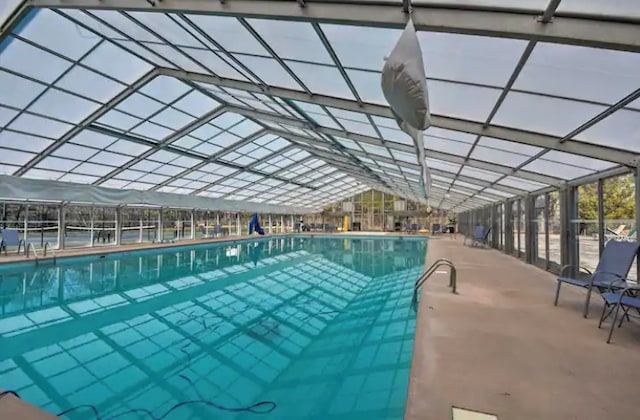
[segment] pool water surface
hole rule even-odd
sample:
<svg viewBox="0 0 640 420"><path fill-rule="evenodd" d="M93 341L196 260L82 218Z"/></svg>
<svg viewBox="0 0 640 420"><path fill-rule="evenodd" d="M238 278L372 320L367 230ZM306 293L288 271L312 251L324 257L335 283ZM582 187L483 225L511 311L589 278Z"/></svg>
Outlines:
<svg viewBox="0 0 640 420"><path fill-rule="evenodd" d="M16 390L23 399L65 419L214 419L238 418L293 419L401 419L404 415L415 329L415 315L411 309L412 286L423 269L427 241L416 238L287 238L136 252L126 255L58 260L58 266L25 267L0 266L0 388Z"/></svg>

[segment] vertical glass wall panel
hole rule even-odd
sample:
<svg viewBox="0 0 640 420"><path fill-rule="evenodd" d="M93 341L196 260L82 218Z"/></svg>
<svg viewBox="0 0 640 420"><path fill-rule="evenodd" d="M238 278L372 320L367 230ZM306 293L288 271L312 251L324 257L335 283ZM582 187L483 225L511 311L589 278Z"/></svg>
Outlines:
<svg viewBox="0 0 640 420"><path fill-rule="evenodd" d="M576 224L577 237L574 239L578 242L579 260L579 264L584 267L593 272L598 264L599 256L598 233L598 191L597 182L583 185L578 187L578 220L569 222ZM633 194L631 200L633 201Z"/></svg>
<svg viewBox="0 0 640 420"><path fill-rule="evenodd" d="M558 191L549 192L548 210L549 223L549 262L553 263L559 267L561 263L560 237L561 231L559 193Z"/></svg>
<svg viewBox="0 0 640 420"><path fill-rule="evenodd" d="M166 209L164 212L164 238L176 240L189 239L191 238L191 210L181 209Z"/></svg>
<svg viewBox="0 0 640 420"><path fill-rule="evenodd" d="M64 207L65 215L65 224L64 228L65 244L65 248L72 248L92 246L97 242L97 232L100 226L98 223L93 229L96 209L88 206L76 206L70 205ZM112 222L115 222L115 216ZM113 231L111 235L113 238Z"/></svg>
<svg viewBox="0 0 640 420"><path fill-rule="evenodd" d="M525 200L519 200L518 225L518 247L519 251L518 256L521 258L525 258L526 252L526 230L527 230L525 214L526 213L525 204Z"/></svg>
<svg viewBox="0 0 640 420"><path fill-rule="evenodd" d="M498 205L498 214L500 226L500 232L499 249L504 250L505 248L505 205L506 204L502 203Z"/></svg>
<svg viewBox="0 0 640 420"><path fill-rule="evenodd" d="M221 228L223 236L237 236L237 226L236 221L237 223L236 213L232 212L221 212L220 215L220 220Z"/></svg>
<svg viewBox="0 0 640 420"><path fill-rule="evenodd" d="M80 212L77 218L77 223L70 221L67 212L66 227L67 240L71 237L80 242L87 240L92 237L93 246L107 246L116 244L116 209L111 207L93 207L93 218L88 227L84 222L85 218L79 219L82 215Z"/></svg>
<svg viewBox="0 0 640 420"><path fill-rule="evenodd" d="M535 217L533 225L536 229L532 233L537 247L534 250L534 260L537 266L538 265L546 268L546 237L547 233L546 204L546 194L541 194L536 197L535 202Z"/></svg>
<svg viewBox="0 0 640 420"><path fill-rule="evenodd" d="M55 248L58 246L58 205L51 205L29 204L27 218L27 242L32 244L37 248L43 249L46 243Z"/></svg>
<svg viewBox="0 0 640 420"><path fill-rule="evenodd" d="M626 175L605 179L603 183L604 218L605 244L610 240L637 240L637 227L635 221L636 210L635 205L635 187L633 175ZM629 279L637 279L637 268L635 263L634 263L629 274Z"/></svg>
<svg viewBox="0 0 640 420"><path fill-rule="evenodd" d="M19 235L20 239L29 240L30 233L28 233L26 219L27 221L27 216L28 208L26 204L16 204L2 203L0 209L0 227L3 228L17 230ZM17 251L17 246L7 246L7 252L9 253Z"/></svg>

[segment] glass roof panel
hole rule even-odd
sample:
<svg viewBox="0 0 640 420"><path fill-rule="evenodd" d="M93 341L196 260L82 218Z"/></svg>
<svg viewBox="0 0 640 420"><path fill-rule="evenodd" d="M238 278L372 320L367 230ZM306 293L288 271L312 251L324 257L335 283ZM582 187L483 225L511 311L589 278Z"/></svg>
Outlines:
<svg viewBox="0 0 640 420"><path fill-rule="evenodd" d="M580 141L628 150L635 152L640 152L640 112L622 109L615 112L603 120L574 137Z"/></svg>
<svg viewBox="0 0 640 420"><path fill-rule="evenodd" d="M187 18L196 24L227 51L268 56L268 52L262 47L258 41L238 20L232 17L226 17L206 15L187 15Z"/></svg>
<svg viewBox="0 0 640 420"><path fill-rule="evenodd" d="M98 108L100 104L83 99L77 96L65 93L56 89L48 89L29 107L28 111L55 118L72 123L78 123Z"/></svg>
<svg viewBox="0 0 640 420"><path fill-rule="evenodd" d="M488 88L464 85L460 84L429 80L427 84L431 109L431 113L476 121L480 121L484 122L488 117L498 98L502 90Z"/></svg>
<svg viewBox="0 0 640 420"><path fill-rule="evenodd" d="M355 100L353 95L347 84L337 68L338 67L331 66L285 61L289 67L308 88L313 93L348 99Z"/></svg>
<svg viewBox="0 0 640 420"><path fill-rule="evenodd" d="M43 137L48 137L56 140L73 127L71 125L45 118L23 113L10 124L8 128L23 132L42 136Z"/></svg>
<svg viewBox="0 0 640 420"><path fill-rule="evenodd" d="M77 66L75 66L63 77L55 84L55 86L86 97L96 100L104 104L120 92L125 89L125 85L104 77L93 71Z"/></svg>
<svg viewBox="0 0 640 420"><path fill-rule="evenodd" d="M250 69L261 79L268 85L298 90L302 90L301 86L297 83L275 59L256 56L239 55L235 55L237 59Z"/></svg>
<svg viewBox="0 0 640 420"><path fill-rule="evenodd" d="M418 35L423 55L427 77L504 87L515 68L527 43L526 41L510 39L446 33L427 32L419 31Z"/></svg>
<svg viewBox="0 0 640 420"><path fill-rule="evenodd" d="M0 86L3 86L0 90L0 103L6 105L23 109L39 95L45 90L46 86L0 70Z"/></svg>
<svg viewBox="0 0 640 420"><path fill-rule="evenodd" d="M385 98L381 86L381 73L369 71L355 70L346 70L347 74L359 95L364 102L379 104L388 106L388 103Z"/></svg>
<svg viewBox="0 0 640 420"><path fill-rule="evenodd" d="M184 54L181 50L169 45L151 43L147 43L147 47L154 52L168 61L174 64L178 67L186 71L198 73L206 73L206 69L197 62L191 57Z"/></svg>
<svg viewBox="0 0 640 420"><path fill-rule="evenodd" d="M46 83L51 83L60 77L74 63L62 59L41 49L26 43L18 39L12 39L11 36L8 40L4 41L5 45L2 51L2 58L0 65L19 74L31 77ZM46 63L46 66L42 65L33 65L36 63Z"/></svg>
<svg viewBox="0 0 640 420"><path fill-rule="evenodd" d="M166 104L171 103L191 90L191 88L183 82L172 77L162 76L158 76L143 86L139 91L144 94L156 100Z"/></svg>
<svg viewBox="0 0 640 420"><path fill-rule="evenodd" d="M505 166L519 166L530 158L530 156L518 153L506 152L498 149L481 146L476 146L471 154L470 158Z"/></svg>
<svg viewBox="0 0 640 420"><path fill-rule="evenodd" d="M623 98L638 87L638 74L640 74L640 54L594 48L546 43L538 43L515 83L513 88L573 98L596 101L612 104Z"/></svg>
<svg viewBox="0 0 640 420"><path fill-rule="evenodd" d="M311 62L331 64L333 63L330 56L310 23L302 22L285 21L254 19L248 19L248 22L252 27L260 36L281 58L306 61Z"/></svg>
<svg viewBox="0 0 640 420"><path fill-rule="evenodd" d="M468 166L464 166L460 171L460 175L467 176L472 178L479 179L491 182L493 182L497 180L503 176L502 174L476 168L472 168Z"/></svg>
<svg viewBox="0 0 640 420"><path fill-rule="evenodd" d="M551 173L555 176L567 180L581 177L594 173L591 170L577 167L558 162L542 159L536 159L522 168L525 170L542 174L547 174Z"/></svg>
<svg viewBox="0 0 640 420"><path fill-rule="evenodd" d="M152 141L158 142L172 134L172 131L153 123L147 121L143 123L131 130L134 133L143 136Z"/></svg>
<svg viewBox="0 0 640 420"><path fill-rule="evenodd" d="M525 155L532 156L544 150L543 148L523 144L489 137L482 136L478 142L478 146L483 146L489 148L495 149L522 154Z"/></svg>
<svg viewBox="0 0 640 420"><path fill-rule="evenodd" d="M197 91L191 91L191 92L173 104L172 106L177 109L196 117L199 117L212 110L220 106L220 103L209 97Z"/></svg>
<svg viewBox="0 0 640 420"><path fill-rule="evenodd" d="M116 106L116 109L123 111L130 114L144 119L147 118L158 111L163 108L163 104L160 102L138 93L134 93L129 96L123 101Z"/></svg>
<svg viewBox="0 0 640 420"><path fill-rule="evenodd" d="M247 80L251 80L243 74L241 68L234 63L235 67L220 58L221 57L214 52L207 50L193 48L181 47L179 49L194 59L202 65L208 68L212 72L220 77L246 81Z"/></svg>
<svg viewBox="0 0 640 420"><path fill-rule="evenodd" d="M467 156L473 145L468 143L451 140L447 140L435 137L425 137L424 140L425 148L435 152L439 152L448 153L461 156Z"/></svg>
<svg viewBox="0 0 640 420"><path fill-rule="evenodd" d="M98 123L107 126L116 128L123 131L128 131L135 126L141 123L143 121L138 118L122 112L113 109L109 111L96 121Z"/></svg>
<svg viewBox="0 0 640 420"><path fill-rule="evenodd" d="M512 176L508 176L503 179L497 182L498 184L529 191L533 191L548 187L548 185L531 181L516 177Z"/></svg>
<svg viewBox="0 0 640 420"><path fill-rule="evenodd" d="M151 118L150 121L177 130L185 126L194 121L194 117L181 112L171 108L166 108Z"/></svg>
<svg viewBox="0 0 640 420"><path fill-rule="evenodd" d="M611 168L617 165L604 161L558 151L549 151L540 157L543 159L576 166L590 169L594 171L599 171Z"/></svg>
<svg viewBox="0 0 640 420"><path fill-rule="evenodd" d="M507 96L493 119L493 124L506 126L531 131L545 133L558 136L564 136L605 109L604 107L590 104L529 94L525 94L511 91Z"/></svg>
<svg viewBox="0 0 640 420"><path fill-rule="evenodd" d="M0 149L0 163L10 164L17 165L23 165L30 161L35 155L33 154L15 150Z"/></svg>
<svg viewBox="0 0 640 420"><path fill-rule="evenodd" d="M79 59L101 40L97 37L90 37L78 36L76 25L65 18L48 9L37 9L33 13L31 20L20 29L19 35L34 42L74 60ZM69 42L70 38L75 41Z"/></svg>
<svg viewBox="0 0 640 420"><path fill-rule="evenodd" d="M605 1L595 0L563 0L558 7L557 12L564 13L593 14L599 16L607 16L629 18L629 17L640 18L640 4L635 0L609 0Z"/></svg>
<svg viewBox="0 0 640 420"><path fill-rule="evenodd" d="M50 140L6 130L0 130L0 147L8 148L12 148L16 150L20 150L39 153L53 142Z"/></svg>
<svg viewBox="0 0 640 420"><path fill-rule="evenodd" d="M106 149L113 152L119 152L126 155L135 156L141 154L150 149L150 147L136 143L124 140L119 140L110 146Z"/></svg>
<svg viewBox="0 0 640 420"><path fill-rule="evenodd" d="M392 50L401 34L401 30L381 28L369 28L365 27L327 24L320 24L321 30L322 29L343 66L348 67L375 70L380 72L384 65L384 59ZM359 52L354 55L354 51Z"/></svg>
<svg viewBox="0 0 640 420"><path fill-rule="evenodd" d="M125 83L131 83L138 79L151 70L151 65L116 45L107 42L103 42L86 57L82 61L83 64L104 74L107 74Z"/></svg>

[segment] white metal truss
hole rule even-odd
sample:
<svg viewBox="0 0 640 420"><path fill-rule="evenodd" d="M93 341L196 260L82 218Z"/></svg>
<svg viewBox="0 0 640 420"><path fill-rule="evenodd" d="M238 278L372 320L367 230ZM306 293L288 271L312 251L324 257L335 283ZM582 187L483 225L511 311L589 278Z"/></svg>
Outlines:
<svg viewBox="0 0 640 420"><path fill-rule="evenodd" d="M412 4L412 19L417 29L422 30L525 39L640 52L640 28L635 24L608 20L602 16L570 16L551 13L553 20L550 24L550 12L544 13L533 10L510 10L508 6L502 7L467 8L441 7L419 4ZM203 13L239 17L260 18L357 25L364 26L401 28L406 24L407 14L402 12L402 7L391 3L357 2L337 2L321 1L305 2L305 8L293 1L271 0L243 0L221 1L197 0L166 0L151 2L144 0L29 0L28 5L37 7L127 10L154 12ZM593 24L593 18L598 19L598 25Z"/></svg>

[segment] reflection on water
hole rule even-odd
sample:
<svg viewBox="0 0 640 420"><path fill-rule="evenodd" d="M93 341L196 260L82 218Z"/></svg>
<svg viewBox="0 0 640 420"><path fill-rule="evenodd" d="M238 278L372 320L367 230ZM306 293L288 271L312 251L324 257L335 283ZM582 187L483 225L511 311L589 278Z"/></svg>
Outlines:
<svg viewBox="0 0 640 420"><path fill-rule="evenodd" d="M123 413L122 419L153 418L167 413L166 419L242 418L257 415L272 419L315 418L402 418L407 388L415 320L410 308L412 285L424 266L425 243L421 241L310 239L287 238L223 246L141 255L66 264L22 272L0 271L1 306L0 334L4 343L0 351L0 388L19 390L23 398L55 414L85 403L93 407L75 410L64 418L96 418L93 408L103 417ZM148 409L152 416L127 409ZM189 400L202 400L194 404L175 406Z"/></svg>

